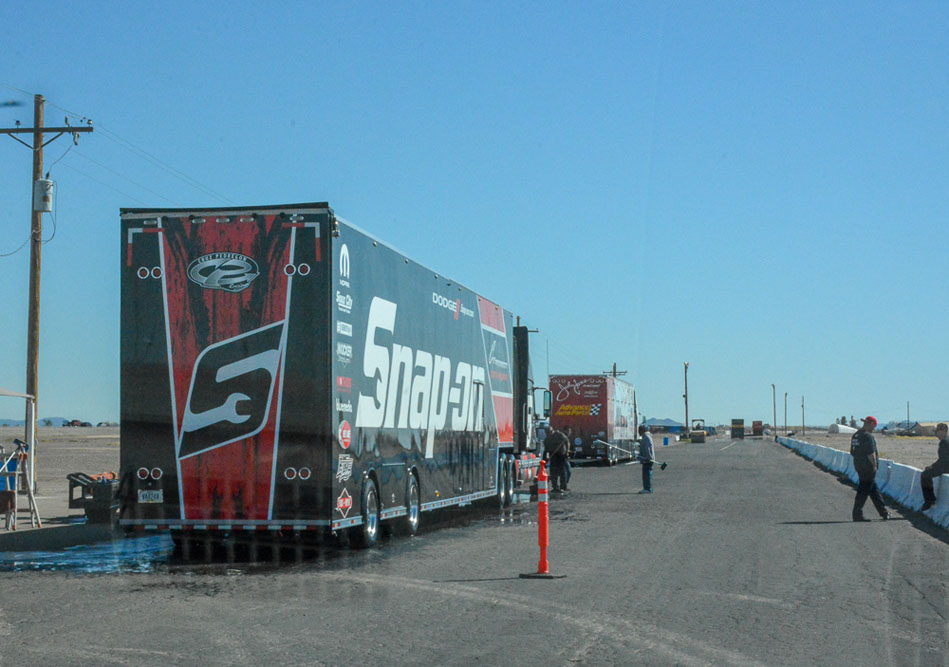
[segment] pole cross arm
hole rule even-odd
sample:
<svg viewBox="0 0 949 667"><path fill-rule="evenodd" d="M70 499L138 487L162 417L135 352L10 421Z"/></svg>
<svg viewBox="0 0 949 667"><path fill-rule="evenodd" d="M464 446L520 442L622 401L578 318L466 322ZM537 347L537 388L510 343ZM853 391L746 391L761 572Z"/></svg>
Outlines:
<svg viewBox="0 0 949 667"><path fill-rule="evenodd" d="M94 127L88 126L84 127L80 126L66 126L63 127L21 128L23 127L11 128L0 128L0 134L19 134L39 132L46 133L58 132L63 133L88 132L94 131Z"/></svg>

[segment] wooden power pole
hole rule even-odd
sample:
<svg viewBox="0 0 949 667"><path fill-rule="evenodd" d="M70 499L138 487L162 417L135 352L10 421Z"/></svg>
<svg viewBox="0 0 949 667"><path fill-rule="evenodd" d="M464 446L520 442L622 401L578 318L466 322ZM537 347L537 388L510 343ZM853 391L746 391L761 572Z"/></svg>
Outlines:
<svg viewBox="0 0 949 667"><path fill-rule="evenodd" d="M34 98L34 123L32 128L14 128L0 129L0 134L7 134L33 151L31 191L32 195L31 217L30 262L26 388L26 393L33 396L34 409L27 408L26 421L32 420L33 424L26 424L28 432L31 427L35 434L38 400L38 370L41 262L42 236L42 218L43 208L37 200L37 182L43 180L43 147L66 133L72 134L74 142L78 142L78 133L94 131L91 126L81 127L71 127L67 125L63 127L44 128L44 96L37 94ZM18 138L16 134L33 134L32 146ZM57 132L56 136L44 142L44 132ZM35 469L32 484L35 485Z"/></svg>
<svg viewBox="0 0 949 667"><path fill-rule="evenodd" d="M689 435L690 429L688 411L688 393L687 374L689 363L684 361L684 392L683 396L685 404L685 425L684 430L686 435Z"/></svg>

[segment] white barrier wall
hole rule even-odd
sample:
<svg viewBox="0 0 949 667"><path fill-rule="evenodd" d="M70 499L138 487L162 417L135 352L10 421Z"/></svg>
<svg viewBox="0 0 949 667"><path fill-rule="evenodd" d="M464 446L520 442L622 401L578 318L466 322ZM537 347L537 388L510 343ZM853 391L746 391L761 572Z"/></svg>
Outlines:
<svg viewBox="0 0 949 667"><path fill-rule="evenodd" d="M875 481L882 493L898 505L917 511L921 508L924 502L921 489L921 471L914 467L896 463L886 459L880 459ZM858 476L854 469L852 456L846 452L785 437L777 437L776 442L799 453L803 456L849 479L852 483L857 484ZM925 513L932 521L949 530L949 475L943 475L933 481L937 497L937 503Z"/></svg>

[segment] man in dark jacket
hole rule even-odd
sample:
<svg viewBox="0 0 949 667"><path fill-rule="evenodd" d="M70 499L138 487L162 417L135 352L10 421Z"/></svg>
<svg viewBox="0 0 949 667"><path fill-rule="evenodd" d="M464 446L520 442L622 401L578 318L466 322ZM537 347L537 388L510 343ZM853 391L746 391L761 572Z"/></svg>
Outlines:
<svg viewBox="0 0 949 667"><path fill-rule="evenodd" d="M940 475L949 474L949 426L945 423L939 423L935 430L935 435L938 439L938 460L923 470L921 476L921 487L925 502L920 511L925 511L931 508L936 501L933 480Z"/></svg>
<svg viewBox="0 0 949 667"><path fill-rule="evenodd" d="M548 433L545 443L545 453L549 457L551 476L551 490L555 492L563 491L567 490L567 475L566 466L567 462L568 440L566 435L562 432L558 430L552 430Z"/></svg>
<svg viewBox="0 0 949 667"><path fill-rule="evenodd" d="M877 424L876 417L868 416L863 420L863 427L852 435L850 452L853 458L854 467L859 479L852 514L853 521L870 521L863 516L863 506L869 497L881 517L885 520L889 518L882 496L875 482L875 478L878 467L878 453L875 440L872 434Z"/></svg>

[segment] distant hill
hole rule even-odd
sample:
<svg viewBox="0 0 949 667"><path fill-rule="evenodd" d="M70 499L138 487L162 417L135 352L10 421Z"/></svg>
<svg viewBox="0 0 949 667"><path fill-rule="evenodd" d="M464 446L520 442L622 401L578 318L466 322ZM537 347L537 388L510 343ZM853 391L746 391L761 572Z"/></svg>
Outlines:
<svg viewBox="0 0 949 667"><path fill-rule="evenodd" d="M674 420L666 418L667 419L647 419L645 423L647 426L672 427L680 427L684 426L683 424Z"/></svg>

